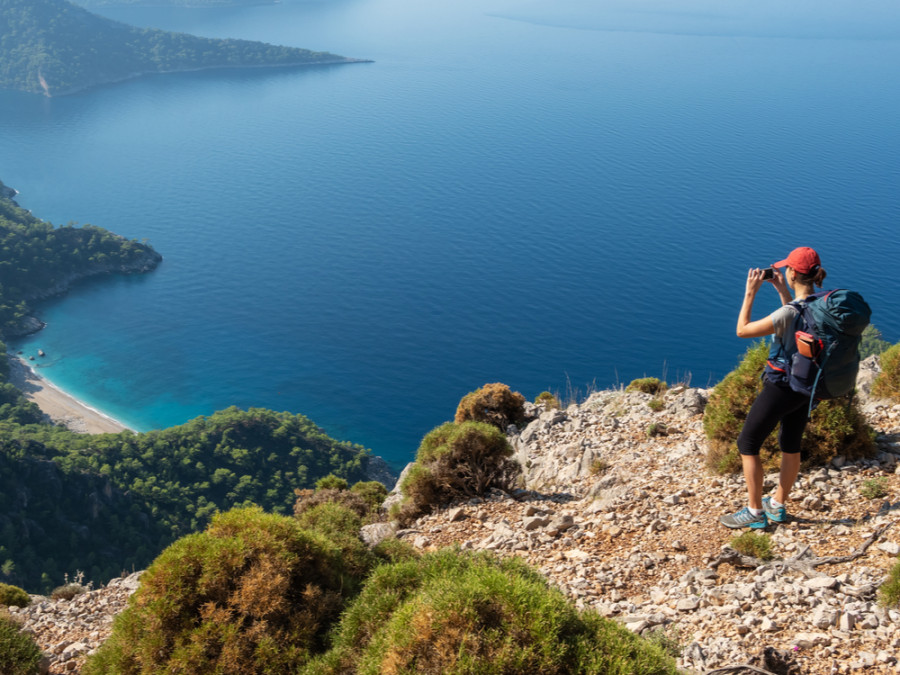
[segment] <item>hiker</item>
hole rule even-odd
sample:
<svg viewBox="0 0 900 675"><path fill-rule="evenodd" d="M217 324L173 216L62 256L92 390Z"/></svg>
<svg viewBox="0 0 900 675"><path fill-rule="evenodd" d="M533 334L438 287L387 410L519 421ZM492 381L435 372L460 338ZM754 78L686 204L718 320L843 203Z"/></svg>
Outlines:
<svg viewBox="0 0 900 675"><path fill-rule="evenodd" d="M719 522L730 528L765 528L770 520L779 524L786 519L785 505L798 474L801 460L801 441L811 406L811 396L793 390L770 364L764 378L763 389L752 405L737 441L748 491L748 505L733 514L722 516ZM737 323L737 336L745 338L755 338L774 334L776 345L788 359L797 349L795 338L800 310L792 303L791 290L798 301L814 294L814 286L821 287L826 275L817 252L808 246L792 250L787 258L774 264L769 270L750 269L747 276L745 293ZM780 422L778 439L782 455L778 485L773 495L763 498L763 466L759 455L762 444ZM782 307L764 318L751 321L752 305L757 293L766 280L775 287L782 301Z"/></svg>

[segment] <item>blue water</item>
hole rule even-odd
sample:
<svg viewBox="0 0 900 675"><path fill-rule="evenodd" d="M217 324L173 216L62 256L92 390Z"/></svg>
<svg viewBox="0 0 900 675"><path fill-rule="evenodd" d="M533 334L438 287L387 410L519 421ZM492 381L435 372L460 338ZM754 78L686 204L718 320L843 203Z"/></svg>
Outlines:
<svg viewBox="0 0 900 675"><path fill-rule="evenodd" d="M237 9L105 9L106 16L131 23L210 36L256 39L372 59L376 63L286 70L187 73L146 78L57 99L0 91L0 179L20 190L19 203L54 223L93 223L132 238L147 238L166 259L153 274L88 282L38 308L48 328L12 345L29 353L43 348L42 375L139 431L168 426L235 404L304 413L337 438L359 442L399 466L412 457L423 434L452 416L460 396L487 382L503 381L531 398L546 389L570 396L649 375L706 386L729 372L747 345L733 335L747 267L771 264L799 244L819 249L832 285L856 287L871 301L875 323L890 341L900 340L896 267L900 213L900 89L895 85L900 53L900 8L894 0L843 2L706 1L486 0L350 0L287 2ZM754 316L776 308L776 293L764 288Z"/></svg>

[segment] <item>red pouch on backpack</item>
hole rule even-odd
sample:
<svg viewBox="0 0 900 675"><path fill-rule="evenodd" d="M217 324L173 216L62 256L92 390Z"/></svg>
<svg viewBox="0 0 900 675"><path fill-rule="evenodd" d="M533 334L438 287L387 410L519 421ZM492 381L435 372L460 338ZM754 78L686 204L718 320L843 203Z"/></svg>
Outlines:
<svg viewBox="0 0 900 675"><path fill-rule="evenodd" d="M795 334L795 340L798 352L802 355L811 359L815 359L820 352L822 345L821 341L816 339L815 336L803 331L797 331Z"/></svg>

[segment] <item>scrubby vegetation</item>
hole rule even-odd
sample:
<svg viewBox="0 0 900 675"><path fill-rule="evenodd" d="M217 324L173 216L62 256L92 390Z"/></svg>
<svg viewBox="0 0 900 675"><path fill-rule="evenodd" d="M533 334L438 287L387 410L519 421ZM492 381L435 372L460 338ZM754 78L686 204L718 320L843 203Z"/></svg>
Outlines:
<svg viewBox="0 0 900 675"><path fill-rule="evenodd" d="M667 383L654 377L646 377L633 380L628 384L625 390L627 393L636 392L640 392L655 395L663 394L667 388Z"/></svg>
<svg viewBox="0 0 900 675"><path fill-rule="evenodd" d="M401 486L404 497L403 504L395 514L401 523L407 524L419 516L430 512L433 508L458 498L484 495L489 488L511 489L520 473L520 466L511 458L513 451L504 434L496 427L485 423L468 421L463 423L449 422L433 430L425 436L418 450L416 460Z"/></svg>
<svg viewBox="0 0 900 675"><path fill-rule="evenodd" d="M479 389L464 396L458 406L455 417L455 423L462 423L468 421L484 422L493 425L504 433L510 424L521 424L525 416L524 407L525 397L517 392L512 392L507 385L500 383L486 384Z"/></svg>
<svg viewBox="0 0 900 675"><path fill-rule="evenodd" d="M559 409L561 406L559 399L549 391L543 391L535 399L534 403L543 406L545 410Z"/></svg>
<svg viewBox="0 0 900 675"><path fill-rule="evenodd" d="M900 402L900 342L885 351L881 354L880 359L881 371L876 378L873 384L872 391L873 396L889 399L895 402Z"/></svg>
<svg viewBox="0 0 900 675"><path fill-rule="evenodd" d="M388 494L387 489L380 483L373 481L358 482L351 488L346 487L348 482L341 480L344 487L327 487L333 485L341 485L332 480L318 481L316 489L295 489L296 501L294 507L294 512L298 517L306 512L323 504L336 504L352 511L359 517L367 521L374 519L377 515L378 509Z"/></svg>
<svg viewBox="0 0 900 675"><path fill-rule="evenodd" d="M889 572L888 576L879 589L878 596L879 602L882 606L896 608L900 608L900 559L898 559Z"/></svg>
<svg viewBox="0 0 900 675"><path fill-rule="evenodd" d="M771 537L765 533L755 533L750 531L746 531L739 535L733 537L729 543L732 548L742 554L755 557L761 560L769 560L773 558Z"/></svg>
<svg viewBox="0 0 900 675"><path fill-rule="evenodd" d="M867 499L879 499L885 497L888 493L888 478L883 476L868 479L863 482L859 489L860 495Z"/></svg>
<svg viewBox="0 0 900 675"><path fill-rule="evenodd" d="M316 660L306 672L324 675L343 673L404 673L565 674L586 673L651 675L676 672L673 661L660 647L650 644L616 623L591 613L578 613L557 590L551 589L540 575L515 559L502 561L488 555L445 550L414 560L378 568L342 619L332 651Z"/></svg>
<svg viewBox="0 0 900 675"><path fill-rule="evenodd" d="M741 462L736 441L750 407L761 389L761 377L769 349L763 341L749 347L742 362L714 388L705 409L703 423L708 442L707 465L717 473L734 473L741 471ZM872 456L876 451L873 432L860 412L855 398L850 401L846 398L821 401L814 411L806 429L801 450L806 465L822 465L840 454L849 460ZM777 446L777 429L760 450L764 465L768 469L776 468L780 463L780 454Z"/></svg>
<svg viewBox="0 0 900 675"><path fill-rule="evenodd" d="M874 325L870 324L863 331L859 348L860 358L864 359L874 354L881 354L889 348L891 344L883 339L880 331Z"/></svg>
<svg viewBox="0 0 900 675"><path fill-rule="evenodd" d="M30 604L30 598L28 594L25 590L11 584L0 583L0 606L8 606L25 607Z"/></svg>
<svg viewBox="0 0 900 675"><path fill-rule="evenodd" d="M113 635L83 669L86 675L149 672L293 673L315 654L325 651L328 631L362 580L356 561L334 538L303 528L298 520L249 508L217 515L205 532L188 535L167 548L143 575L140 587L114 625Z"/></svg>
<svg viewBox="0 0 900 675"><path fill-rule="evenodd" d="M21 633L20 626L4 610L0 610L0 672L4 675L37 675L41 672L39 666L42 656L41 651L29 634Z"/></svg>
<svg viewBox="0 0 900 675"><path fill-rule="evenodd" d="M210 673L298 673L302 675L427 672L431 673L652 675L675 674L674 662L662 646L644 640L616 623L589 612L579 612L537 572L516 559L502 560L488 553L468 554L452 548L421 556L404 543L392 539L370 552L353 536L360 520L353 512L335 503L324 503L304 511L298 519L263 513L257 509L238 509L216 516L205 532L187 536L165 550L142 577L140 587L114 625L113 634L83 668L84 675L118 675L161 672Z"/></svg>

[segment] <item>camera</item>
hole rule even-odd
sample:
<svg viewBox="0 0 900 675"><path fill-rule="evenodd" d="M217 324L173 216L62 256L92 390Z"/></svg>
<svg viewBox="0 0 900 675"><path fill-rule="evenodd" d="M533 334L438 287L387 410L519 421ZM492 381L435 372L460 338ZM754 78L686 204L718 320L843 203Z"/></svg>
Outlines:
<svg viewBox="0 0 900 675"><path fill-rule="evenodd" d="M774 278L774 269L773 267L769 267L763 270L763 279L765 280Z"/></svg>

